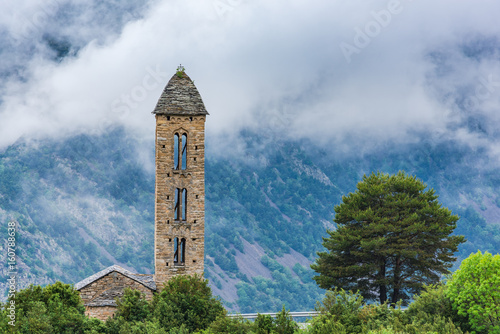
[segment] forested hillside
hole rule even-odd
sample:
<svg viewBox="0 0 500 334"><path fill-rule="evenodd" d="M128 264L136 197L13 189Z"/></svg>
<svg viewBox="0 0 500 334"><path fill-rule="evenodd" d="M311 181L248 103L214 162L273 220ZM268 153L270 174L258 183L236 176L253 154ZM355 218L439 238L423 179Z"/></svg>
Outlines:
<svg viewBox="0 0 500 334"><path fill-rule="evenodd" d="M221 296L229 308L245 312L279 311L284 303L289 310L310 310L324 292L312 280L313 273L309 267L315 257L327 228L332 228L333 207L340 202L342 195L354 191L363 174L378 171L392 173L403 170L422 179L440 195L440 202L461 216L456 233L464 234L468 240L460 249L458 262L479 249L495 253L500 247L500 172L489 166L487 154L454 142L421 140L418 144L387 144L364 154L341 152L303 140L295 141L258 136L249 130L239 133L246 151L239 153L216 152L209 138L207 145L206 170L206 243L205 274L210 280L215 293ZM60 141L19 142L0 153L0 218L2 233L6 235L7 221L13 219L19 222L18 259L21 264L21 288L30 283L44 284L60 280L67 283L74 283L112 264L117 264L141 273L153 273L154 189L154 160L153 143L141 145L119 128L100 136L81 135Z"/></svg>

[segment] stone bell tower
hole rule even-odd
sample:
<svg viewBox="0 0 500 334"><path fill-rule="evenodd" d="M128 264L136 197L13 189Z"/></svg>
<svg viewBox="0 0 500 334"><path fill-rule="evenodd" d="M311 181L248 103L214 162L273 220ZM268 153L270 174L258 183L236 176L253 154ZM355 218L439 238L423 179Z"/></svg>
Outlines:
<svg viewBox="0 0 500 334"><path fill-rule="evenodd" d="M190 78L185 73L183 68L179 67L177 73L172 77L163 91L153 112L156 118L156 173L155 196L155 281L157 289L161 290L165 282L175 275L182 274L203 274L204 268L204 202L205 198L204 175L204 139L205 119L208 114L198 91Z"/></svg>

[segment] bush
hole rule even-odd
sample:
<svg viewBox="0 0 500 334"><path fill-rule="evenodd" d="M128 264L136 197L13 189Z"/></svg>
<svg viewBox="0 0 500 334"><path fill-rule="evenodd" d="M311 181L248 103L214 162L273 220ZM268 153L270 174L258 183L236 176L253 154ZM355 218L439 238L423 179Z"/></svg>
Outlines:
<svg viewBox="0 0 500 334"><path fill-rule="evenodd" d="M238 317L234 318L221 315L204 331L199 332L205 334L243 334L252 332L254 325L250 322L242 317Z"/></svg>
<svg viewBox="0 0 500 334"><path fill-rule="evenodd" d="M337 326L333 323L341 323L347 332L348 333L362 333L361 310L364 305L362 296L358 293L354 293L350 291L346 292L345 290L336 288L333 290L327 291L325 297L321 303L318 302L315 308L321 314L317 320L317 326L322 323L326 326Z"/></svg>
<svg viewBox="0 0 500 334"><path fill-rule="evenodd" d="M439 316L445 319L450 319L459 328L464 331L470 330L467 317L459 315L453 308L452 301L446 294L447 286L441 283L435 285L425 286L423 291L420 295L416 296L414 302L409 305L406 315L411 318L424 319L430 316L435 317Z"/></svg>

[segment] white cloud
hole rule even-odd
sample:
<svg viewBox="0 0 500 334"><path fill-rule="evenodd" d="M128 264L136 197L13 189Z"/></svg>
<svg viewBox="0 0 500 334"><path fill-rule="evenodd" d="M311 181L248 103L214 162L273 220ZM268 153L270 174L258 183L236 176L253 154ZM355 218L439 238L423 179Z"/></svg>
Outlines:
<svg viewBox="0 0 500 334"><path fill-rule="evenodd" d="M474 104L474 113L486 118L486 133L479 134L466 127L467 108L460 104L460 96L471 92L485 78L492 74L494 84L500 80L498 35L500 28L496 22L500 4L494 1L475 2L463 1L378 1L363 2L325 1L308 2L279 0L275 1L149 1L146 6L140 1L133 7L115 9L110 1L106 13L99 13L90 1L78 0L78 25L67 23L72 20L62 17L58 6L47 9L54 20L40 24L39 38L45 30L53 34L59 28L64 36L80 48L76 57L69 57L59 63L49 59L49 50L42 41L34 43L34 56L26 56L26 42L18 43L18 54L26 63L15 63L16 50L0 54L3 62L23 68L22 83L11 75L3 86L0 110L0 147L4 147L22 136L54 136L100 130L108 124L122 124L137 135L152 136L154 121L150 114L163 88L179 63L183 64L200 91L210 114L206 127L210 134L231 133L243 127L271 127L293 137L317 138L338 143L354 138L363 145L385 140L414 141L417 130L445 132L447 138L479 138L478 145L494 144L498 135L500 88L495 86ZM5 2L15 12L24 11L26 17L34 17L42 1ZM4 13L4 28L13 33L23 28ZM107 18L116 17L113 24L94 25L91 17L97 15ZM340 47L343 42L359 49L347 60ZM362 47L356 46L356 33L363 30L370 42ZM480 53L478 57L467 55L465 46ZM132 15L129 8L141 8L141 15ZM382 15L396 8L389 18ZM60 6L69 6L59 0Z"/></svg>

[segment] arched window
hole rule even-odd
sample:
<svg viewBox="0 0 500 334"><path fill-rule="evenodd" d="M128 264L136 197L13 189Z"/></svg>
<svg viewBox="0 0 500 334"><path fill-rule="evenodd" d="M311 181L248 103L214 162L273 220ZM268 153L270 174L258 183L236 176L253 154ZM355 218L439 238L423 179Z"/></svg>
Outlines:
<svg viewBox="0 0 500 334"><path fill-rule="evenodd" d="M179 220L185 221L187 217L187 189L183 188L184 189L177 188L175 189L174 202L174 220L178 221Z"/></svg>
<svg viewBox="0 0 500 334"><path fill-rule="evenodd" d="M174 135L174 169L178 170L179 168L179 136L176 132Z"/></svg>
<svg viewBox="0 0 500 334"><path fill-rule="evenodd" d="M181 139L182 141L181 145L182 149L181 158L181 169L184 170L187 168L187 134L183 134Z"/></svg>
<svg viewBox="0 0 500 334"><path fill-rule="evenodd" d="M177 236L174 240L174 264L177 264L179 259L179 254L178 239Z"/></svg>
<svg viewBox="0 0 500 334"><path fill-rule="evenodd" d="M179 220L180 212L180 189L178 188L175 189L174 202L174 220Z"/></svg>
<svg viewBox="0 0 500 334"><path fill-rule="evenodd" d="M177 265L186 263L185 262L185 255L186 239L182 238L179 242L179 238L176 237L174 240L174 264L178 264Z"/></svg>
<svg viewBox="0 0 500 334"><path fill-rule="evenodd" d="M180 263L183 264L185 263L185 251L186 239L182 238L180 242Z"/></svg>
<svg viewBox="0 0 500 334"><path fill-rule="evenodd" d="M174 169L178 170L182 169L183 170L187 169L187 134L185 133L181 135L180 137L178 133L174 133Z"/></svg>
<svg viewBox="0 0 500 334"><path fill-rule="evenodd" d="M182 202L181 207L182 205L182 220L184 221L186 220L187 212L187 191L184 187L184 189L182 189Z"/></svg>

